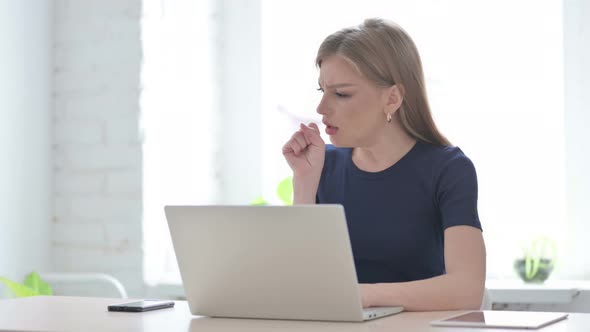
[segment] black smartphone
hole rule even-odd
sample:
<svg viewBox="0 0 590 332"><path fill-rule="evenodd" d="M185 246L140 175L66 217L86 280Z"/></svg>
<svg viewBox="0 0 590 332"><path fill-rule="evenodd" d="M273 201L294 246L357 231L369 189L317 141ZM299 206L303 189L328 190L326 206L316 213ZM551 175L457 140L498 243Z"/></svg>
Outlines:
<svg viewBox="0 0 590 332"><path fill-rule="evenodd" d="M108 305L108 311L129 312L141 312L155 310L159 309L170 308L174 306L174 301L150 300L144 300L140 301L132 302L118 304Z"/></svg>

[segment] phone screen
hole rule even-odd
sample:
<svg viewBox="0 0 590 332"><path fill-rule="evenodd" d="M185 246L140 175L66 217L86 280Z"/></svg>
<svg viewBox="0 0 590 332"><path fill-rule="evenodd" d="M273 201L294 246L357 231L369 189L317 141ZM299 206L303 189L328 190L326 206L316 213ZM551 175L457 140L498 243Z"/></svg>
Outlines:
<svg viewBox="0 0 590 332"><path fill-rule="evenodd" d="M475 311L448 319L444 321L451 322L471 322L484 323L486 322L486 318L483 312L479 311ZM489 322L489 317L488 320Z"/></svg>

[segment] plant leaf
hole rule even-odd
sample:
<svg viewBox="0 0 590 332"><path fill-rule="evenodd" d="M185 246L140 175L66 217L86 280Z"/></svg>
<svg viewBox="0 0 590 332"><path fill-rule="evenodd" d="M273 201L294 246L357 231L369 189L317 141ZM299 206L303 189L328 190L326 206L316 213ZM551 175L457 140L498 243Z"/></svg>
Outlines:
<svg viewBox="0 0 590 332"><path fill-rule="evenodd" d="M53 295L53 292L51 286L47 283L41 280L40 285L39 291L39 295L49 295L47 296Z"/></svg>
<svg viewBox="0 0 590 332"><path fill-rule="evenodd" d="M539 257L535 257L533 260L533 265L531 278L534 278L537 274L539 270L540 260L540 258Z"/></svg>
<svg viewBox="0 0 590 332"><path fill-rule="evenodd" d="M0 277L0 282L1 282L7 286L13 293L16 297L24 297L33 296L40 295L32 289L22 284L15 282L3 277Z"/></svg>
<svg viewBox="0 0 590 332"><path fill-rule="evenodd" d="M28 274L25 279L23 284L37 293L39 290L40 279L39 275L35 272L31 272L33 273Z"/></svg>
<svg viewBox="0 0 590 332"><path fill-rule="evenodd" d="M53 295L53 293L51 287L47 283L42 280L38 273L34 272L31 272L26 278L24 282L24 285L28 287L34 291L39 295Z"/></svg>
<svg viewBox="0 0 590 332"><path fill-rule="evenodd" d="M533 269L533 260L532 256L528 255L525 258L525 277L527 280L531 280L533 275L532 271Z"/></svg>
<svg viewBox="0 0 590 332"><path fill-rule="evenodd" d="M250 203L250 205L252 205L257 206L268 205L268 202L261 196L259 196Z"/></svg>
<svg viewBox="0 0 590 332"><path fill-rule="evenodd" d="M280 200L286 205L292 205L293 203L293 188L292 179L291 175L280 182L277 188L277 194Z"/></svg>

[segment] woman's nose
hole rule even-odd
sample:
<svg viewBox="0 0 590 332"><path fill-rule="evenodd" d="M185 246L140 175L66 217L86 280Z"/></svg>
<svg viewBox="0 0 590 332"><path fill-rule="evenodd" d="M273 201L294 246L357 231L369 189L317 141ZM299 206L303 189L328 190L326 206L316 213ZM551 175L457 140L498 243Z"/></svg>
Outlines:
<svg viewBox="0 0 590 332"><path fill-rule="evenodd" d="M325 115L327 112L327 107L325 99L325 94L321 99L316 109L316 112L319 114Z"/></svg>

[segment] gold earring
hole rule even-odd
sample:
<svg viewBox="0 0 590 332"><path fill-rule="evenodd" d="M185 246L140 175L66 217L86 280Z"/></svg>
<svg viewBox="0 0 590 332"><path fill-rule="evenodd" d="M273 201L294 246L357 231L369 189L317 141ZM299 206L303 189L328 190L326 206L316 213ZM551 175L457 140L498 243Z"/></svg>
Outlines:
<svg viewBox="0 0 590 332"><path fill-rule="evenodd" d="M391 113L387 113L387 122L390 123L391 123L392 119L392 117Z"/></svg>

